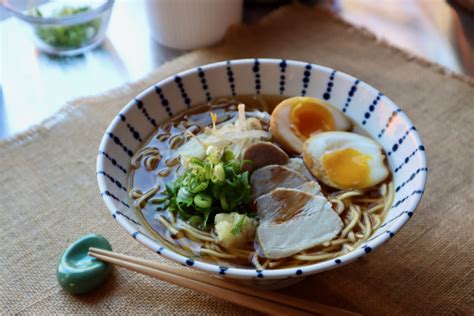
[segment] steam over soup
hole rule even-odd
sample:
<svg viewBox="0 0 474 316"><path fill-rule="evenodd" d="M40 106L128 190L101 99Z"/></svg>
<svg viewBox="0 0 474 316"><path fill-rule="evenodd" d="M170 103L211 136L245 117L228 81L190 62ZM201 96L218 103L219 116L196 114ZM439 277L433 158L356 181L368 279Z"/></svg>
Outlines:
<svg viewBox="0 0 474 316"><path fill-rule="evenodd" d="M366 136L354 132L354 123L334 106L318 99L306 97L283 98L272 96L242 96L234 98L222 98L208 104L193 108L162 124L134 156L131 163L130 200L139 215L144 217L152 233L165 246L182 255L222 265L262 269L278 269L315 263L333 258L353 250L368 239L381 224L393 200L393 183L385 154L379 144Z"/></svg>

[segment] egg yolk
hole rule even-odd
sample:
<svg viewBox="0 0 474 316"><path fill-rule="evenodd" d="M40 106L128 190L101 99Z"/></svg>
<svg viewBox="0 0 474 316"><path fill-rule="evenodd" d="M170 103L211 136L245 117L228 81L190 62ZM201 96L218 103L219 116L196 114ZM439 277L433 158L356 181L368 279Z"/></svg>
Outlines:
<svg viewBox="0 0 474 316"><path fill-rule="evenodd" d="M335 129L334 119L330 111L324 106L320 104L313 102L302 102L295 105L292 110L291 114L292 124L296 131L302 138L306 139L310 137L313 133L320 132L331 131Z"/></svg>
<svg viewBox="0 0 474 316"><path fill-rule="evenodd" d="M336 150L322 156L322 165L331 181L335 184L342 188L363 188L367 187L370 181L370 169L368 163L371 157L351 148L344 148L346 149Z"/></svg>

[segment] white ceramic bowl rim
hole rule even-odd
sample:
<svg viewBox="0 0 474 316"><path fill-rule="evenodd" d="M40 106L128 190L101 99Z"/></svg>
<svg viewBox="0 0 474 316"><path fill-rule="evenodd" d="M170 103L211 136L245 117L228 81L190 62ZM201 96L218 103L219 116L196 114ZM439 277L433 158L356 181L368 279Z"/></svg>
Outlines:
<svg viewBox="0 0 474 316"><path fill-rule="evenodd" d="M247 279L252 278L279 279L290 277L302 276L324 271L353 261L369 253L394 236L411 217L422 197L426 182L426 173L420 174L421 190L414 192L404 207L405 211L390 221L391 229L373 236L361 247L341 256L321 262L304 266L273 270L258 270L245 268L222 267L215 264L194 260L178 254L162 246L154 240L136 230L125 216L116 207L110 198L103 193L101 194L106 205L116 220L131 236L149 248L168 259L200 270L231 277ZM223 61L189 69L176 75L182 78L197 72L199 68L205 70L216 68L226 67L228 61ZM176 76L170 76L153 85L142 92L136 98L140 100L154 91L155 87L159 87L173 81ZM110 140L107 136L108 132L113 130L120 121L117 116L108 127L99 147L99 151L103 151ZM412 126L412 131L417 130L405 114L395 105L390 101L403 122L408 126ZM418 133L414 132L408 135L417 147L424 148ZM231 60L232 65L245 64L253 64L256 59L242 59L238 60ZM288 66L294 66L304 68L308 63L299 61L285 60ZM283 60L275 59L258 58L259 63L280 64ZM97 162L97 170L103 170L106 158L102 155L98 155ZM327 73L331 73L333 69L311 63L312 68ZM103 178L98 176L98 181L100 192L106 192L107 186ZM121 113L125 113L136 104L133 99L122 109ZM419 159L422 166L426 166L426 157L423 151L419 151ZM358 79L342 72L338 71L338 76L344 76L352 81Z"/></svg>

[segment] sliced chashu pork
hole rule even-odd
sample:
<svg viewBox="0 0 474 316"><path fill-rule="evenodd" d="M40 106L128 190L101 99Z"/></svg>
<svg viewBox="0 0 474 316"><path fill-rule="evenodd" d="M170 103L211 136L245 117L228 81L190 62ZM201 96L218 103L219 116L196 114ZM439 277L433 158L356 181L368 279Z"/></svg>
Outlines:
<svg viewBox="0 0 474 316"><path fill-rule="evenodd" d="M298 173L284 166L278 165L270 165L256 170L252 174L250 181L252 192L253 197L256 198L268 193L277 188L295 188L305 183L308 180L303 176Z"/></svg>
<svg viewBox="0 0 474 316"><path fill-rule="evenodd" d="M278 259L291 256L301 251L331 240L339 233L342 228L343 224L339 216L335 213L327 199L320 194L316 195L304 192L298 189L278 188L265 195L262 196L256 200L257 216L260 220L257 230L257 239L264 253L265 257L272 259Z"/></svg>
<svg viewBox="0 0 474 316"><path fill-rule="evenodd" d="M252 145L246 149L243 155L243 161L249 161L244 163L243 168L246 171L252 172L257 169L261 168L268 165L284 165L288 163L289 159L288 155L278 146L270 142L259 142Z"/></svg>
<svg viewBox="0 0 474 316"><path fill-rule="evenodd" d="M316 182L314 181L308 181L297 187L295 189L314 195L316 195L324 197L324 195L322 194L320 185Z"/></svg>
<svg viewBox="0 0 474 316"><path fill-rule="evenodd" d="M290 158L286 164L284 166L295 171L299 173L303 176L309 180L315 180L315 177L314 177L306 166L302 158L296 158Z"/></svg>

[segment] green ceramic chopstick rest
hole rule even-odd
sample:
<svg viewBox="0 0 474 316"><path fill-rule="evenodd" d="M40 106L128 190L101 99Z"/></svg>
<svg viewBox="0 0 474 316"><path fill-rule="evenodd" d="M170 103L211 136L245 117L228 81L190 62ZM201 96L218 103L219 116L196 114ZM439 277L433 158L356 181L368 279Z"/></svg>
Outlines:
<svg viewBox="0 0 474 316"><path fill-rule="evenodd" d="M61 256L56 267L56 277L58 282L63 289L73 294L80 294L88 292L98 287L105 281L110 273L111 269L109 264L94 258L88 255L89 246L111 251L112 249L111 245L103 236L96 234L89 234L82 237L69 246Z"/></svg>

